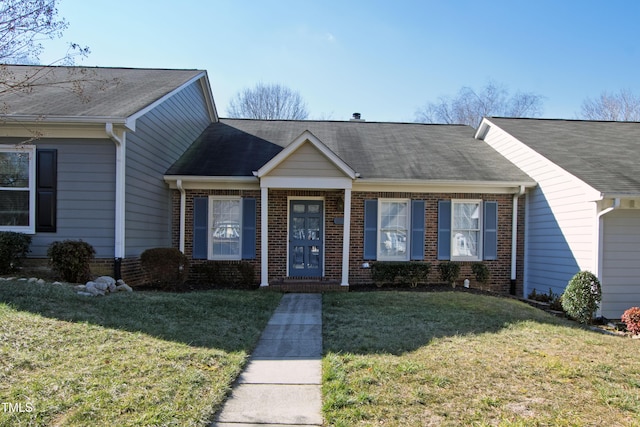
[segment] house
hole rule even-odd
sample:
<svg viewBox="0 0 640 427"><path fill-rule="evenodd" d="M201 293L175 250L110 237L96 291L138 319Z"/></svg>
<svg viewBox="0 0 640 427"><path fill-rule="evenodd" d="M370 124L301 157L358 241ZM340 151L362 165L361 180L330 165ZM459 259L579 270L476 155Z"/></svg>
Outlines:
<svg viewBox="0 0 640 427"><path fill-rule="evenodd" d="M471 264L483 261L492 273L491 290L521 294L524 244L524 196L537 182L488 145L474 138L474 130L467 126L369 122L359 119L344 121L302 121L219 119L205 71L197 70L4 66L1 70L4 81L30 76L31 86L23 92L6 91L0 95L4 107L0 129L0 230L19 231L33 235L30 258L44 260L50 242L80 238L96 248L96 263L133 284L143 279L138 258L145 249L174 246L187 255L195 266L235 266L246 262L253 267L261 287L275 286L286 280L302 280L342 289L371 280L371 264L380 261L425 261L434 264L458 260L462 266L461 281L468 277L474 283ZM435 268L429 281L439 281Z"/></svg>
<svg viewBox="0 0 640 427"><path fill-rule="evenodd" d="M602 283L601 314L608 318L620 318L624 311L633 306L640 306L640 123L563 120L489 118L481 122L476 135L538 182L538 186L528 189L526 196L524 279L524 294L528 295L531 291L562 293L571 277L580 270L588 270L597 275Z"/></svg>
<svg viewBox="0 0 640 427"><path fill-rule="evenodd" d="M0 98L3 108L0 120L0 231L17 231L33 235L30 258L46 258L47 247L52 241L83 239L96 249L96 262L133 282L139 277L138 257L146 248L171 246L171 193L162 178L166 171L217 117L206 72L199 70L1 66L3 82L29 81L24 90L2 92Z"/></svg>
<svg viewBox="0 0 640 427"><path fill-rule="evenodd" d="M517 221L525 216L521 200L526 190L536 186L535 181L487 145L473 138L474 130L467 126L367 122L363 120L337 121L303 121L220 119L209 125L182 156L167 170L164 179L173 191L174 244L197 264L210 262L225 263L247 262L255 266L262 287L277 285L286 279L301 278L345 287L371 280L369 265L377 261L428 261L434 265L444 261L460 261L463 266L461 280L471 277L472 262L485 262L492 274L492 289L503 292L514 290L521 278L518 274L524 233Z"/></svg>

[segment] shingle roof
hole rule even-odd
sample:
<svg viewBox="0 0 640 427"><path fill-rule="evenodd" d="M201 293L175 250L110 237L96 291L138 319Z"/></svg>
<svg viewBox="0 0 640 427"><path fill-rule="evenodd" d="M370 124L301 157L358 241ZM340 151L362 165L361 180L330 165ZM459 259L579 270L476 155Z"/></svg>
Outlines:
<svg viewBox="0 0 640 427"><path fill-rule="evenodd" d="M121 68L69 67L53 67L8 65L0 67L0 104L4 105L4 115L14 116L79 117L87 118L100 117L126 118L146 107L205 71L196 70L141 69ZM25 78L33 75L32 86L28 91L7 91L4 82L10 82Z"/></svg>
<svg viewBox="0 0 640 427"><path fill-rule="evenodd" d="M546 158L601 192L608 193L625 193L636 194L640 193L640 122L614 122L540 119L487 118L492 122Z"/></svg>
<svg viewBox="0 0 640 427"><path fill-rule="evenodd" d="M473 138L474 130L469 126L402 123L389 123L346 121L299 121L223 119L207 128L180 159L167 171L167 175L208 176L250 176L307 129L365 179L439 180L452 181L533 182L533 180L487 145Z"/></svg>

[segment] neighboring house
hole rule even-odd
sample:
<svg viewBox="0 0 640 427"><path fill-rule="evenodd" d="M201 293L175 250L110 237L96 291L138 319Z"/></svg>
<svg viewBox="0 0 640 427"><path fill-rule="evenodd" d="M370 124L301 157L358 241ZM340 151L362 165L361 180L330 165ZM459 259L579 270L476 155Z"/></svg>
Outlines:
<svg viewBox="0 0 640 427"><path fill-rule="evenodd" d="M537 181L539 185L527 193L524 288L525 296L532 291L562 293L571 277L580 270L588 270L599 276L603 291L601 313L608 318L620 318L624 311L633 306L640 306L640 123L561 120L485 118L479 127L475 137L483 140Z"/></svg>
<svg viewBox="0 0 640 427"><path fill-rule="evenodd" d="M371 280L370 264L377 261L428 261L434 266L431 281L439 281L436 264L449 260L463 262L461 281L468 277L474 283L471 269L472 262L485 262L492 274L491 289L502 292L515 291L516 282L521 283L523 228L518 226L517 217L524 218L523 206L517 202L526 190L535 186L535 181L487 145L473 138L474 130L467 126L367 122L363 120L341 121L299 121L220 119L209 126L167 171L164 178L173 190L174 244L197 264L212 262L234 264L244 261L254 265L262 287L279 284L286 279L301 279L345 287Z"/></svg>
<svg viewBox="0 0 640 427"><path fill-rule="evenodd" d="M0 231L18 231L33 235L30 258L46 258L47 247L53 241L82 239L95 247L97 262L113 267L127 279L134 282L139 278L138 257L147 248L171 245L171 192L161 178L166 171L217 117L206 72L199 70L2 66L3 82L34 76L29 90L0 93L3 109L0 118Z"/></svg>

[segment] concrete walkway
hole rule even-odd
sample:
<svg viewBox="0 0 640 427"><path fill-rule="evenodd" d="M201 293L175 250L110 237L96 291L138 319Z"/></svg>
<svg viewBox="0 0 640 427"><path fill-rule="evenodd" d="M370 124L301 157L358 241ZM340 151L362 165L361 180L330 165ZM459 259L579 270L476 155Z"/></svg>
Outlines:
<svg viewBox="0 0 640 427"><path fill-rule="evenodd" d="M231 427L321 426L323 421L321 411L322 299L321 294L285 294L262 334L255 350L246 368L239 378L232 392L212 426Z"/></svg>

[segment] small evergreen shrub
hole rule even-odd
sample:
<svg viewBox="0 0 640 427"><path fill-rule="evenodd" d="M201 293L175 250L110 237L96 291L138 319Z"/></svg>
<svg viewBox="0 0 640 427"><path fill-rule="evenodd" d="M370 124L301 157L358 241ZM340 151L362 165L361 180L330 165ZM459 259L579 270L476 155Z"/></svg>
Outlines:
<svg viewBox="0 0 640 427"><path fill-rule="evenodd" d="M488 267L483 263L472 263L472 271L474 274L478 283L487 284L490 278L490 273Z"/></svg>
<svg viewBox="0 0 640 427"><path fill-rule="evenodd" d="M542 293L538 293L534 288L527 298L531 300L548 303L551 310L559 311L563 311L562 302L562 296L553 292L553 291L550 287L548 294Z"/></svg>
<svg viewBox="0 0 640 427"><path fill-rule="evenodd" d="M580 271L570 280L566 289L562 297L562 306L565 312L571 317L581 323L589 323L591 322L601 300L601 285L597 277L593 274L587 271Z"/></svg>
<svg viewBox="0 0 640 427"><path fill-rule="evenodd" d="M372 279L379 288L387 283L392 284L397 281L409 283L411 287L417 287L418 283L426 283L431 268L431 264L423 262L402 262L404 261L390 262L377 262L372 265Z"/></svg>
<svg viewBox="0 0 640 427"><path fill-rule="evenodd" d="M48 248L47 253L50 265L63 281L74 283L83 283L91 279L90 264L95 255L95 250L89 243L82 241L65 240L53 242Z"/></svg>
<svg viewBox="0 0 640 427"><path fill-rule="evenodd" d="M152 284L167 290L176 289L183 285L188 277L189 269L189 260L178 248L152 248L144 251L140 257L141 268L148 274Z"/></svg>
<svg viewBox="0 0 640 427"><path fill-rule="evenodd" d="M447 283L453 287L455 287L455 283L460 273L460 264L453 262L445 262L438 265L438 269L440 273L441 280Z"/></svg>
<svg viewBox="0 0 640 427"><path fill-rule="evenodd" d="M411 287L415 288L420 283L428 283L428 275L431 270L431 264L424 262L410 262L405 265L403 273L405 279L409 281Z"/></svg>
<svg viewBox="0 0 640 427"><path fill-rule="evenodd" d="M246 285L254 285L256 280L255 275L255 269L253 265L247 262L242 262L236 266L240 275L241 284Z"/></svg>
<svg viewBox="0 0 640 427"><path fill-rule="evenodd" d="M25 258L32 240L32 236L16 232L0 232L0 274L4 274L12 272L19 266L22 259Z"/></svg>
<svg viewBox="0 0 640 427"><path fill-rule="evenodd" d="M626 324L626 329L630 332L635 335L640 335L640 307L633 307L626 310L623 314L621 318L622 322Z"/></svg>

